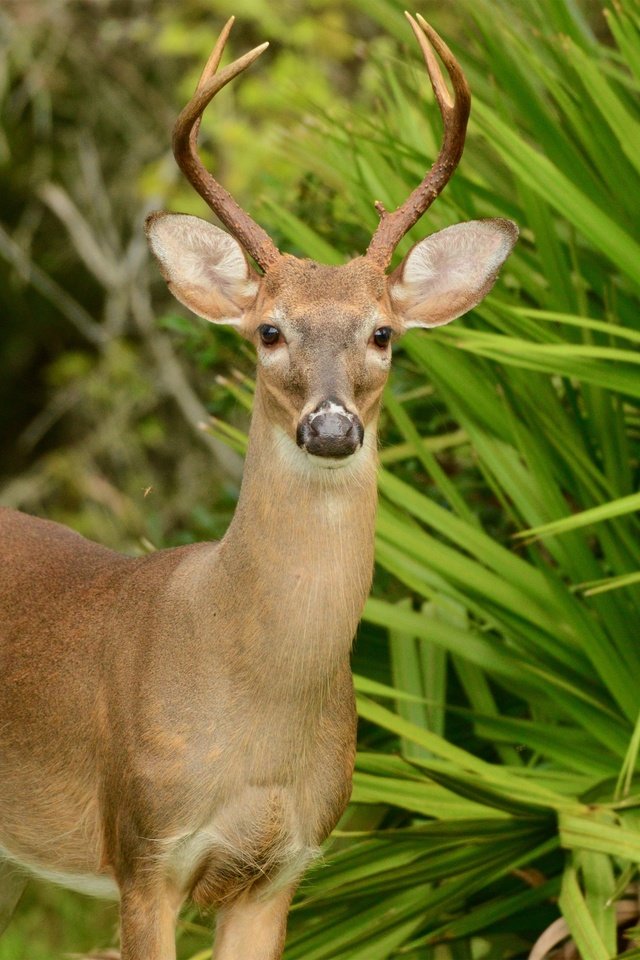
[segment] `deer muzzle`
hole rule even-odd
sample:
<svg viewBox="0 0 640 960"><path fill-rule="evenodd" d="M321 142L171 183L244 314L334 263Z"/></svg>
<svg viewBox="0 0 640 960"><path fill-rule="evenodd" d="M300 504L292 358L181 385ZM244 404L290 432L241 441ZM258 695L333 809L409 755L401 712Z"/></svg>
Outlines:
<svg viewBox="0 0 640 960"><path fill-rule="evenodd" d="M296 437L298 445L309 453L318 456L330 458L344 458L349 456L362 446L364 435L364 428L357 415L347 410L339 400L331 398L322 401L314 410L304 416L298 424Z"/></svg>

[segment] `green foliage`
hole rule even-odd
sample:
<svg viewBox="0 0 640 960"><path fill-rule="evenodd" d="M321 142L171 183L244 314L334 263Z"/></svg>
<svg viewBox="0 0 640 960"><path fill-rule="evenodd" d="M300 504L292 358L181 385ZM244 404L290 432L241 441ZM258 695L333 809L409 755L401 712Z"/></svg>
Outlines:
<svg viewBox="0 0 640 960"><path fill-rule="evenodd" d="M390 385L377 541L378 587L367 605L359 650L374 626L388 633L389 660L373 666L369 656L357 666L412 698L396 700L396 713L359 696L365 747L369 723L388 732L361 755L346 825L357 829L353 847L341 847L329 888L322 869L310 877L303 907L321 890L325 926L310 937L294 913L288 956L523 957L554 915L548 910L551 890L583 959L618 956L615 906L635 875L639 849L634 785L638 751L638 248L637 82L624 50L599 41L573 6L541 1L516 13L513 4L461 3L458 15L476 25L478 43L465 48L475 103L462 171L431 213L435 225L505 212L520 223L521 242L503 272L500 285L488 301L463 322L426 334L414 332L402 344L400 376ZM432 154L437 118L421 116L412 70L396 67L383 95L381 116L343 126L326 123L324 152L300 145L306 160L372 228L372 195L392 207L404 195ZM470 825L463 850L431 844L424 866L415 832L424 826L454 827L464 836L467 822L491 828L499 814L505 839L476 846ZM607 12L613 35L630 36L639 11L632 2ZM463 432L444 459L429 451L434 429ZM348 941L340 933L345 912L369 919ZM381 811L373 829L358 830L358 816L366 803ZM406 394L426 379L435 388L425 399ZM352 880L354 865L367 853L367 867ZM385 22L394 4L373 8ZM494 508L498 503L503 517L497 530Z"/></svg>
<svg viewBox="0 0 640 960"><path fill-rule="evenodd" d="M456 10L428 13L459 54L475 94L468 144L458 175L428 215L434 229L471 217L512 216L521 226L521 239L489 301L450 327L408 334L398 351L383 422L376 579L353 657L362 729L352 803L320 862L305 880L292 910L287 958L351 960L404 956L432 960L523 958L559 913L584 960L637 956L638 935L617 931L615 902L628 906L640 859L638 820L640 538L637 515L640 408L638 289L640 9L636 0L617 1L604 14L566 0L459 0ZM441 124L396 0L339 4L269 6L246 0L236 48L273 38L275 56L239 86L240 115L226 101L204 132L230 184L286 249L336 263L361 250L375 225L374 198L392 207L404 198L438 150ZM234 340L195 327L167 305L155 340L144 317L109 288L100 302L110 338L104 345L69 342L46 358L50 418L62 406L67 434L39 452L37 467L11 481L19 502L45 509L104 540L132 547L145 538L161 544L220 532L232 506L234 480L217 503L210 498L207 448L175 439L183 387L158 405L158 372L167 374L167 343L178 347L214 421L213 432L241 454L246 421L233 412L250 406L249 358L237 357ZM194 1L181 17L166 8L160 29L135 21L151 52L144 83L165 91L151 58L171 62L176 104L188 94L211 40L202 5ZM202 210L150 147L154 113L142 120L146 155L133 185L138 216L150 194L169 194L173 208ZM180 958L203 958L210 935L192 915L181 925ZM24 370L26 348L17 325L9 334ZM399 248L398 257L427 232L421 222ZM0 942L0 959L19 956L18 941ZM14 228L42 242L25 213ZM33 122L47 115L47 96L32 102ZM85 309L96 316L95 265ZM34 295L11 276L14 302ZM157 506L142 496L149 483L157 490ZM26 482L48 487L24 498ZM59 252L39 261L57 269ZM166 476L189 457L174 483ZM214 392L212 372L227 374ZM370 38L362 63L359 36Z"/></svg>
<svg viewBox="0 0 640 960"><path fill-rule="evenodd" d="M637 164L631 143L638 116L630 70L617 51L599 42L572 8L566 8L562 35L551 26L558 4L541 4L517 18L511 5L465 5L483 44L473 74L474 120L462 170L432 213L437 226L468 217L508 213L521 224L522 238L492 298L461 324L404 339L398 375L389 390L378 529L376 590L365 611L355 664L369 675L412 696L396 700L396 714L360 695L363 743L354 785L354 801L334 858L310 875L293 918L287 956L351 957L438 950L438 955L521 957L551 919L548 891L559 892L559 906L583 958L614 956L619 949L613 905L634 877L638 843L633 778L637 760L638 578L637 474L638 470L637 252L635 246ZM334 219L339 222L342 196L372 229L371 197L394 206L426 165L423 144L433 153L438 118L423 119L414 95L412 71L396 67L388 80L380 117L325 122L320 151L308 139L291 147L335 193ZM416 829L455 824L466 841L463 854L455 847L417 841ZM475 847L471 821L491 827L498 812L507 818L504 842ZM308 227L287 216L281 222L292 246L316 253ZM440 459L430 450L434 426L446 436L456 430L465 438ZM609 23L628 25L636 13L628 3L609 13ZM309 930L316 904L322 905L323 929ZM410 391L426 379L436 389L426 397ZM352 252L336 226L336 249L344 256ZM388 647L373 641L372 626L387 633ZM386 739L372 732L371 723L387 732ZM496 530L495 504L503 517Z"/></svg>

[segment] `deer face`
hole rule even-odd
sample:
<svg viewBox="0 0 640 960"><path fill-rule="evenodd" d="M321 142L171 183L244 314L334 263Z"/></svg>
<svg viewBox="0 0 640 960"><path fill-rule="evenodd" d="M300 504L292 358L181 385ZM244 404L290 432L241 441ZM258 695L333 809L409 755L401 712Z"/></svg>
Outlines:
<svg viewBox="0 0 640 960"><path fill-rule="evenodd" d="M374 429L380 396L389 371L392 337L384 276L361 258L341 267L323 265L290 257L284 257L267 272L246 333L256 344L260 381L270 420L276 423L310 456L336 460L347 458L361 448L366 429Z"/></svg>
<svg viewBox="0 0 640 960"><path fill-rule="evenodd" d="M331 467L359 452L367 431L374 433L381 394L390 369L392 342L413 325L427 327L444 324L475 306L489 291L518 234L514 224L505 220L473 221L447 228L416 245L392 276L365 258L358 258L343 266L327 266L285 255L278 258L260 279L251 269L238 243L223 231L199 219L186 215L154 214L147 223L149 242L174 295L199 315L215 323L229 323L257 347L259 395L270 423L285 433L306 455Z"/></svg>
<svg viewBox="0 0 640 960"><path fill-rule="evenodd" d="M341 267L331 267L281 254L265 231L243 210L204 167L195 148L202 112L218 92L257 59L268 44L257 47L217 72L234 18L229 19L206 65L193 96L179 116L173 134L174 155L185 175L235 237L193 217L155 213L146 223L150 245L174 294L195 312L213 322L231 323L257 346L259 399L270 421L312 459L330 466L357 455L367 436L374 434L380 397L388 373L392 341L410 327L443 325L473 307L489 292L519 233L514 223L500 219L473 221L447 228L417 244L391 276L384 274L397 244L445 187L462 155L471 97L462 69L445 43L422 17L405 14L419 43L444 126L443 144L434 165L407 199L392 213L376 202L380 221L365 255ZM243 249L265 270L262 278L252 272ZM434 50L443 62L451 80L453 98L444 80Z"/></svg>

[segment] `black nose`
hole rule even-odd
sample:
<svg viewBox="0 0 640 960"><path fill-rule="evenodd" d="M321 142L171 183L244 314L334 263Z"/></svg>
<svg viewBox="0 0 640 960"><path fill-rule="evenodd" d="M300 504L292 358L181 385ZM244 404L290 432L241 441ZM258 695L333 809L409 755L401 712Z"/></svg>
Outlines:
<svg viewBox="0 0 640 960"><path fill-rule="evenodd" d="M330 399L324 401L302 419L297 427L297 444L313 455L331 458L342 458L351 455L362 445L364 434L363 425L356 415L348 411L339 401Z"/></svg>

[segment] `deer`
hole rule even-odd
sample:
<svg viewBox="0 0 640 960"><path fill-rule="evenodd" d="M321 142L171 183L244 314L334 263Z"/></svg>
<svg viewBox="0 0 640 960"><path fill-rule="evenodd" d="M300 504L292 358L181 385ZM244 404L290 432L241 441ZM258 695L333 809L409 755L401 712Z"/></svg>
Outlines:
<svg viewBox="0 0 640 960"><path fill-rule="evenodd" d="M424 59L444 127L442 146L432 167L406 200L391 213L377 201L378 225L364 254L337 266L284 254L203 165L196 141L203 112L218 92L254 62L267 43L218 70L233 19L224 26L193 95L177 119L172 144L178 166L227 230L190 215L157 212L145 222L149 244L170 290L190 311L214 324L228 324L256 348L258 377L238 506L223 539L128 557L90 541L64 526L5 508L0 513L0 540L4 557L0 593L0 919L5 925L30 874L88 893L120 899L120 960L175 960L176 917L186 900L216 913L214 960L278 960L283 954L289 905L298 883L339 820L350 798L356 743L356 716L349 652L372 580L377 492L377 423L394 341L411 328L444 325L474 307L489 293L519 234L515 223L501 217L453 224L416 243L394 272L387 273L395 247L447 185L462 155L470 106L470 91L461 67L443 40L422 17L406 14ZM451 95L436 54L450 76Z"/></svg>

